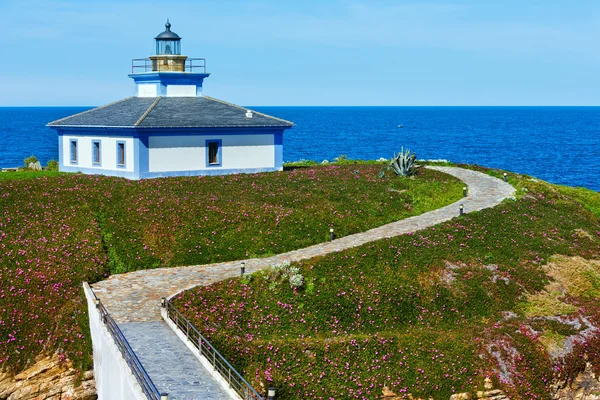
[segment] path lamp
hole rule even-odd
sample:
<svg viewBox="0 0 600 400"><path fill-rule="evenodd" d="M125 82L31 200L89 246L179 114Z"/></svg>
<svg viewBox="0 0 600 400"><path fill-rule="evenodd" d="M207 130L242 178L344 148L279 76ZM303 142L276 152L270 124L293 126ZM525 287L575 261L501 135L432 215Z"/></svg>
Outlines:
<svg viewBox="0 0 600 400"><path fill-rule="evenodd" d="M459 216L460 215L461 217L464 213L464 205L462 204L460 204L460 210L459 208L460 212Z"/></svg>
<svg viewBox="0 0 600 400"><path fill-rule="evenodd" d="M504 173L503 176L504 182L507 182L507 173Z"/></svg>
<svg viewBox="0 0 600 400"><path fill-rule="evenodd" d="M332 226L329 231L330 241L333 241L335 238L334 230Z"/></svg>
<svg viewBox="0 0 600 400"><path fill-rule="evenodd" d="M463 186L463 197L466 197L467 195L467 187L465 186Z"/></svg>
<svg viewBox="0 0 600 400"><path fill-rule="evenodd" d="M267 400L275 400L276 393L276 389L272 387L269 387L268 390L268 395Z"/></svg>
<svg viewBox="0 0 600 400"><path fill-rule="evenodd" d="M160 397L161 395L160 400L168 400L169 396L168 397L168 393L162 393L161 392Z"/></svg>
<svg viewBox="0 0 600 400"><path fill-rule="evenodd" d="M94 300L95 306L98 310L100 306L100 299L97 298Z"/></svg>
<svg viewBox="0 0 600 400"><path fill-rule="evenodd" d="M245 262L242 262L241 265L240 272L240 276L243 276L245 273Z"/></svg>

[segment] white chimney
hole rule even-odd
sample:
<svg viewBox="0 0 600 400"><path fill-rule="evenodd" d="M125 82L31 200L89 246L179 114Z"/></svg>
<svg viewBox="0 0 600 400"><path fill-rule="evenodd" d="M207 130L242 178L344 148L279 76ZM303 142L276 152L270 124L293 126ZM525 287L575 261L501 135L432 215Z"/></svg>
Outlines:
<svg viewBox="0 0 600 400"><path fill-rule="evenodd" d="M245 115L247 119L248 118L252 118L253 116L253 114L251 110L247 110Z"/></svg>

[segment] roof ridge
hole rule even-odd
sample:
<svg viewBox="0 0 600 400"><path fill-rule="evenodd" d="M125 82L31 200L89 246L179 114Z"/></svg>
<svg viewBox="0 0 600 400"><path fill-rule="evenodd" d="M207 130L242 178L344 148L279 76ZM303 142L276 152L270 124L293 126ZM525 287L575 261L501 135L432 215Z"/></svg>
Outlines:
<svg viewBox="0 0 600 400"><path fill-rule="evenodd" d="M136 127L138 127L148 115L155 107L162 98L162 96L158 96L156 99L142 115L136 122L133 126Z"/></svg>
<svg viewBox="0 0 600 400"><path fill-rule="evenodd" d="M264 117L269 118L283 122L291 125L295 125L293 122L283 119L272 116L253 110L244 107L231 103L218 99L208 96L203 95L202 97L203 97L209 100L214 101L231 106L244 110L248 110L253 112Z"/></svg>
<svg viewBox="0 0 600 400"><path fill-rule="evenodd" d="M50 122L46 125L48 126L61 122L62 122L71 118L83 115L93 111L105 108L131 99L135 97L136 96L131 96L129 97L124 99L118 100L108 104L90 109L76 114L72 115L53 121Z"/></svg>

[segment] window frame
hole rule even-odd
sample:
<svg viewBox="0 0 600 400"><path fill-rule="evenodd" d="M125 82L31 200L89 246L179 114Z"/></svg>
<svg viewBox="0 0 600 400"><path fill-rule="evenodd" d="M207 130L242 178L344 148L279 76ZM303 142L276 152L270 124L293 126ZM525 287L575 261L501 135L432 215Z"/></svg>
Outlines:
<svg viewBox="0 0 600 400"><path fill-rule="evenodd" d="M97 167L101 167L102 165L102 151L101 140L92 140L92 166ZM97 146L97 153L98 157L96 162L95 158L96 160L96 144Z"/></svg>
<svg viewBox="0 0 600 400"><path fill-rule="evenodd" d="M207 139L205 144L206 152L206 167L210 168L211 167L222 167L222 139ZM216 157L217 159L215 163L210 163L210 144L217 144L217 152Z"/></svg>
<svg viewBox="0 0 600 400"><path fill-rule="evenodd" d="M73 165L77 165L78 163L78 152L79 148L78 143L78 139L69 139L69 164Z"/></svg>
<svg viewBox="0 0 600 400"><path fill-rule="evenodd" d="M116 164L117 168L126 168L127 163L126 150L126 142L124 141L117 141L116 144ZM120 148L121 144L123 149L122 154L122 158L123 162L122 164L120 163L121 159L120 154Z"/></svg>

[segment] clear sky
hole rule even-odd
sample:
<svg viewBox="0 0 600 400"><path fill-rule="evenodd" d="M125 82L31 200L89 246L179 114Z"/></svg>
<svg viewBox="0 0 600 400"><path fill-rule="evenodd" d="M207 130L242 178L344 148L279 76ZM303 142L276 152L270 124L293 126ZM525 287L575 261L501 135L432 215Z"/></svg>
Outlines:
<svg viewBox="0 0 600 400"><path fill-rule="evenodd" d="M165 19L169 17L174 31L182 37L182 53L191 57L205 57L211 75L204 83L205 94L243 105L600 105L600 0L458 0L454 1L300 0L231 1L227 0L0 0L3 49L0 53L0 106L35 105L100 105L133 95L133 82L129 77L132 59L152 55L155 36L164 30Z"/></svg>

